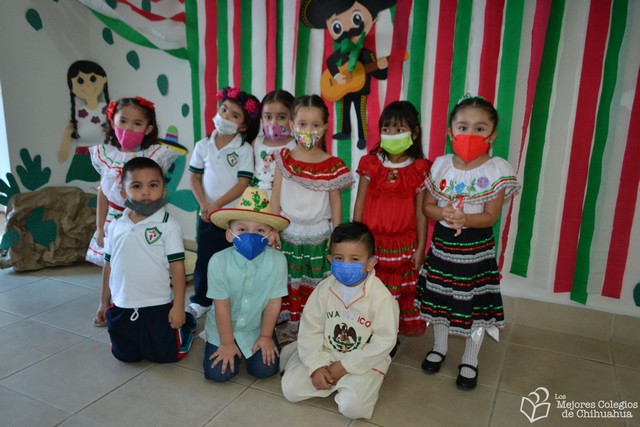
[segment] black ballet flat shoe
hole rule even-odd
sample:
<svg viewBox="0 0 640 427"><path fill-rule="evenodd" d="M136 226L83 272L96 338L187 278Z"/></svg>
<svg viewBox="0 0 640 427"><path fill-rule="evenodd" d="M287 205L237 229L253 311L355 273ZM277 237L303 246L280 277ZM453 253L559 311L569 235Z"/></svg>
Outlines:
<svg viewBox="0 0 640 427"><path fill-rule="evenodd" d="M423 361L421 367L425 372L430 373L435 373L439 372L442 364L447 356L433 350L428 352ZM428 356L432 354L437 355L441 357L441 360L437 362L429 361Z"/></svg>
<svg viewBox="0 0 640 427"><path fill-rule="evenodd" d="M333 134L332 139L337 140L346 140L351 139L351 133L347 133L340 132Z"/></svg>
<svg viewBox="0 0 640 427"><path fill-rule="evenodd" d="M390 352L389 355L391 358L395 357L396 354L398 350L400 343L400 342L398 339L396 343Z"/></svg>
<svg viewBox="0 0 640 427"><path fill-rule="evenodd" d="M363 139L358 139L357 144L357 148L363 150L367 147L367 141Z"/></svg>
<svg viewBox="0 0 640 427"><path fill-rule="evenodd" d="M472 369L475 373L475 375L472 379L461 375L461 372L457 377L456 382L457 386L463 389L470 390L475 388L477 384L478 374L478 368L468 364L459 364L458 368L460 372L464 367Z"/></svg>

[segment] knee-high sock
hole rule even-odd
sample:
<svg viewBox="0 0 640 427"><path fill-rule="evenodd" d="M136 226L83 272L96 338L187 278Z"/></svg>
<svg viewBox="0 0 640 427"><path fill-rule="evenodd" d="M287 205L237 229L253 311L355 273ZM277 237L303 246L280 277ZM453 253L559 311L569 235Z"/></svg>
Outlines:
<svg viewBox="0 0 640 427"><path fill-rule="evenodd" d="M466 339L465 348L464 353L462 359L462 363L470 365L476 367L478 366L478 356L484 335L485 334L481 332L480 337L477 341L470 337ZM475 377L476 373L472 370L466 367L461 369L461 373L464 377L471 378Z"/></svg>
<svg viewBox="0 0 640 427"><path fill-rule="evenodd" d="M446 356L448 349L448 342L449 326L442 324L433 324L434 332L434 346L433 350ZM439 362L442 358L439 356L434 354L430 354L427 358L428 361L435 362Z"/></svg>

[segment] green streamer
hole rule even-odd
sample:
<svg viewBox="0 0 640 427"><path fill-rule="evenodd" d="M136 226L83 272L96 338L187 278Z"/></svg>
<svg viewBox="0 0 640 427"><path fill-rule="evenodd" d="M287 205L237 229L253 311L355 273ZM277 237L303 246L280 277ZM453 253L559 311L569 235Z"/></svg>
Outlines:
<svg viewBox="0 0 640 427"><path fill-rule="evenodd" d="M617 82L619 56L627 22L628 0L614 0L611 13L610 27L603 72L602 85L596 118L596 125L584 203L577 251L575 272L570 299L585 305L587 301L587 286L590 270L590 260L595 224L597 203L602 180L602 170L603 156L607 141L609 130L611 106Z"/></svg>
<svg viewBox="0 0 640 427"><path fill-rule="evenodd" d="M472 10L473 4L473 0L459 0L456 15L456 19L454 35L454 46L452 64L450 88L449 101L449 111L451 111L459 98L465 94L467 61L468 57ZM447 135L447 140L445 153L452 153L451 142Z"/></svg>
<svg viewBox="0 0 640 427"><path fill-rule="evenodd" d="M523 277L527 277L529 264L534 223L542 164L542 160L546 138L554 79L566 0L554 0L552 4L545 40L538 81L531 114L529 142L524 167L524 175L518 222L518 229L514 246L514 253L510 272Z"/></svg>

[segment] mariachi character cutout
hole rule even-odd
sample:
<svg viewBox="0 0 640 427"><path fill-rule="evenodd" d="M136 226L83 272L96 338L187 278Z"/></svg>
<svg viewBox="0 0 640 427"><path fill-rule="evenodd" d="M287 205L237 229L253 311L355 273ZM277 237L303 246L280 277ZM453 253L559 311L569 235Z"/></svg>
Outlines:
<svg viewBox="0 0 640 427"><path fill-rule="evenodd" d="M68 69L67 80L71 103L71 118L65 130L58 156L59 163L65 162L75 140L76 146L74 155L66 177L66 182L77 180L92 182L98 182L100 177L93 167L91 163L88 147L103 143L104 139L103 126L106 121L106 107L109 102L108 88L106 72L100 65L90 61L81 60L73 63Z"/></svg>
<svg viewBox="0 0 640 427"><path fill-rule="evenodd" d="M341 46L326 59L326 69L321 79L321 93L326 100L341 103L341 115L338 119L337 133L332 136L336 140L351 139L351 130L350 111L352 105L356 110L358 129L358 137L357 148L366 149L367 130L366 111L366 99L370 92L370 78L387 79L387 58L377 59L373 52L363 47L365 37L370 33L379 12L396 4L396 0L304 0L301 8L301 19L310 28L326 28L334 41Z"/></svg>

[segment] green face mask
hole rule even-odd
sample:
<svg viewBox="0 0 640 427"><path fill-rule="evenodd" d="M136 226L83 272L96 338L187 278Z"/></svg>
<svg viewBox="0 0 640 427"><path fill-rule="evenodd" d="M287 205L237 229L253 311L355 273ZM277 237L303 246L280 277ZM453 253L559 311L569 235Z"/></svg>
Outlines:
<svg viewBox="0 0 640 427"><path fill-rule="evenodd" d="M406 132L394 135L389 135L381 134L381 140L380 147L389 154L394 155L400 154L404 152L413 145L413 141L411 137L411 132Z"/></svg>

